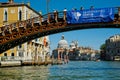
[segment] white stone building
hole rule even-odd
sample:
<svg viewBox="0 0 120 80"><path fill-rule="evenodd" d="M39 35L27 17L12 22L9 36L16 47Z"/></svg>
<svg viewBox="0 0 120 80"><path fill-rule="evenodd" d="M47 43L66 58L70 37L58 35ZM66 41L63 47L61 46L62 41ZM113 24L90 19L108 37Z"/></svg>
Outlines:
<svg viewBox="0 0 120 80"><path fill-rule="evenodd" d="M111 36L108 40L107 38L105 45L106 43L106 56L107 54L106 58L109 60L114 60L115 56L120 56L120 35L113 35L115 36Z"/></svg>

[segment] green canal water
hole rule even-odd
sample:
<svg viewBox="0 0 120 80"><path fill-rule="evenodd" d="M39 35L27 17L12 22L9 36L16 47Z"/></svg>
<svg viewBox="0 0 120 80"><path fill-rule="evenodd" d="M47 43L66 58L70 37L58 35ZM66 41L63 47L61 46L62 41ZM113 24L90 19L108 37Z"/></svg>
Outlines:
<svg viewBox="0 0 120 80"><path fill-rule="evenodd" d="M0 80L120 80L120 62L112 62L102 61L98 62L92 61L72 61L67 64L59 65L40 66L32 66L16 67L4 68L0 68Z"/></svg>

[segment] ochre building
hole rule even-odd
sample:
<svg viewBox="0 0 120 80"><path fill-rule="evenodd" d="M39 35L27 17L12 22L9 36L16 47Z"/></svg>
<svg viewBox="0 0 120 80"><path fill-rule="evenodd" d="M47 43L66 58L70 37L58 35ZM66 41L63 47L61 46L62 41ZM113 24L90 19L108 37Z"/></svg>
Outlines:
<svg viewBox="0 0 120 80"><path fill-rule="evenodd" d="M1 59L2 61L2 58L6 58L12 60L10 59L19 60L17 59L21 60L19 59L24 60L32 60L36 59L39 60L43 59L43 61L46 59L42 58L46 56L45 55L49 53L49 50L46 51L46 53L44 48L47 48L48 46L49 45L45 46L46 43L50 43L46 40L45 42L44 39L45 38L47 37L41 37L41 38L36 39L25 43L17 46L7 51L2 53L1 55L0 53ZM34 17L36 17L40 15L39 13L30 7L30 3L25 4L23 3L15 3L14 0L8 0L8 2L0 2L0 27L11 24L12 23L14 23L18 21L22 21L33 18Z"/></svg>

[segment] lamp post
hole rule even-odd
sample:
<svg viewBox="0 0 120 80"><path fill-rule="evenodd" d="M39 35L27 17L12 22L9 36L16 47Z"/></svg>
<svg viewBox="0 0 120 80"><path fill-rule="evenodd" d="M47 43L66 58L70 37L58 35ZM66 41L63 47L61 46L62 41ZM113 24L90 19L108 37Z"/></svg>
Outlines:
<svg viewBox="0 0 120 80"><path fill-rule="evenodd" d="M46 0L46 8L48 14L49 12L49 1L51 0Z"/></svg>

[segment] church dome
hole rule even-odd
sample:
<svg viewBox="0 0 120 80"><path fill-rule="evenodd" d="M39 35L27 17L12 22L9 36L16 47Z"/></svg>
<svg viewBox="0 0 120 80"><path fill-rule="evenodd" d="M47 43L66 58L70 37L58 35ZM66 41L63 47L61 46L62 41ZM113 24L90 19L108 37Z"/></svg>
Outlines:
<svg viewBox="0 0 120 80"><path fill-rule="evenodd" d="M75 44L73 42L69 45L71 46L75 46Z"/></svg>
<svg viewBox="0 0 120 80"><path fill-rule="evenodd" d="M75 48L75 44L73 40L70 45L70 48Z"/></svg>
<svg viewBox="0 0 120 80"><path fill-rule="evenodd" d="M68 42L64 39L64 36L62 36L62 38L58 43L58 48L66 48L67 50L68 46Z"/></svg>

